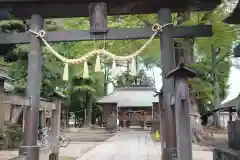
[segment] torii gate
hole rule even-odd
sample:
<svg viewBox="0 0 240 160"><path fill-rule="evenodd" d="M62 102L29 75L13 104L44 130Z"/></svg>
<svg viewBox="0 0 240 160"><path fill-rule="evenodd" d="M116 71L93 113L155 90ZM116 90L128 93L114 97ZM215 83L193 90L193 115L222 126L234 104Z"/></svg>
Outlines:
<svg viewBox="0 0 240 160"><path fill-rule="evenodd" d="M86 0L78 1L72 0L68 1L64 0L56 1L51 0L47 1L43 0L1 0L0 5L5 11L9 11L15 18L28 19L31 17L30 26L30 30L37 32L44 29L44 18L64 18L89 16L90 11L91 27L91 32L85 30L71 31L64 31L48 32L44 38L48 42L78 41L89 40L116 40L139 39L146 39L150 38L153 32L151 28L125 28L107 29L106 15L137 14L145 14L158 13L158 23L163 26L172 22L172 11L180 12L183 11L203 11L214 9L222 0L184 0L180 1L170 0L118 0L106 1L107 3L102 2L98 0ZM0 34L0 44L29 44L30 48L28 58L28 87L27 92L28 96L32 98L31 106L28 110L25 119L24 144L21 148L27 151L27 160L38 160L37 133L37 123L35 123L38 118L37 112L39 107L40 99L40 90L41 84L40 80L42 63L42 44L40 39L30 32L23 33ZM163 68L163 74L166 75L170 70L175 68L175 62L173 38L212 37L212 31L211 26L207 25L185 26L174 26L168 25L159 33L161 46L161 56ZM164 157L172 157L177 147L178 149L178 155L181 151L176 144L182 144L181 137L176 137L175 120L177 123L180 119L175 119L175 111L174 107L170 102L170 98L175 93L174 80L174 76L167 79L163 76L163 98L165 116L162 120L164 123L162 134L164 143L167 143L164 147ZM184 148L191 150L191 144L186 144ZM191 155L188 155L188 160L192 160ZM185 122L187 127L190 122ZM182 147L184 145L177 145Z"/></svg>

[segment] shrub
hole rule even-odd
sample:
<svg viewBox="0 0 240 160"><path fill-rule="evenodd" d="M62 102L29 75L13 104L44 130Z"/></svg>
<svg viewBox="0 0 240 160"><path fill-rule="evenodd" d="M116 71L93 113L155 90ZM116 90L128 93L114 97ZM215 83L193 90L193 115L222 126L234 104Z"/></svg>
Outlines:
<svg viewBox="0 0 240 160"><path fill-rule="evenodd" d="M11 125L7 125L5 130L6 140L7 141L6 144L7 146L6 147L10 149L12 149L18 147L19 147L19 145L23 138L23 134L22 131L21 126L14 124L9 124Z"/></svg>
<svg viewBox="0 0 240 160"><path fill-rule="evenodd" d="M5 140L6 136L4 131L2 130L0 130L0 150L1 150L5 148L4 143L5 145Z"/></svg>

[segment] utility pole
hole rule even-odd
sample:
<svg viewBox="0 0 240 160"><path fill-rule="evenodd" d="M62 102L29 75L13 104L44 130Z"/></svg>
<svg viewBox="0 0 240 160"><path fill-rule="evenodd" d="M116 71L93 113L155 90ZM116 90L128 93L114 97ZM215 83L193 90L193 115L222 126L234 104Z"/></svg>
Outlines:
<svg viewBox="0 0 240 160"><path fill-rule="evenodd" d="M211 47L212 51L212 66L213 82L213 94L214 94L213 98L213 102L214 108L218 108L220 104L219 93L219 83L217 71L218 71L217 68L217 55L219 54L220 50L220 48L214 48L213 44ZM213 117L214 127L219 127L219 113L217 112L216 111Z"/></svg>

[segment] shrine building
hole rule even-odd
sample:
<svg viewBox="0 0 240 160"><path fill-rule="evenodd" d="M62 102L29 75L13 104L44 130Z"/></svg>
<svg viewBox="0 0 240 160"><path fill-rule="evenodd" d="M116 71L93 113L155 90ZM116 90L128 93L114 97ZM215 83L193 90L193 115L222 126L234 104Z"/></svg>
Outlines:
<svg viewBox="0 0 240 160"><path fill-rule="evenodd" d="M153 88L145 87L128 87L124 88L119 88L115 89L112 93L100 99L97 103L101 105L103 108L103 125L106 126L107 121L110 116L114 116L118 117L119 121L119 125L122 127L142 127L142 128L146 126L152 125L153 120L159 117L159 101L158 96L154 96L157 94L153 91Z"/></svg>

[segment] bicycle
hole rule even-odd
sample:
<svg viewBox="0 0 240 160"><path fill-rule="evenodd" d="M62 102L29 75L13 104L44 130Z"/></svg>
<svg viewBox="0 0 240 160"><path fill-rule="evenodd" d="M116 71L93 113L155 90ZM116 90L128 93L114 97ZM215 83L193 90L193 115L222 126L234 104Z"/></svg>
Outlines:
<svg viewBox="0 0 240 160"><path fill-rule="evenodd" d="M48 128L44 128L39 130L38 131L38 143L40 148L41 146L41 149L44 149L49 147L49 143L48 143L50 139L50 133Z"/></svg>
<svg viewBox="0 0 240 160"><path fill-rule="evenodd" d="M40 140L39 139L39 144L42 148L46 148L49 147L49 143L51 140L51 129L47 128L43 128L42 130L39 130ZM59 148L62 147L67 147L69 144L71 140L69 136L66 134L62 134L64 135L60 135L59 138L59 142L58 146Z"/></svg>
<svg viewBox="0 0 240 160"><path fill-rule="evenodd" d="M45 149L50 147L51 139L51 129L50 129L46 127L47 128L39 129L38 131L38 135L37 146L41 149ZM63 134L59 136L59 142L58 146L59 148L62 147L66 147L70 144L71 140L69 136L67 134ZM20 143L23 144L23 141Z"/></svg>

